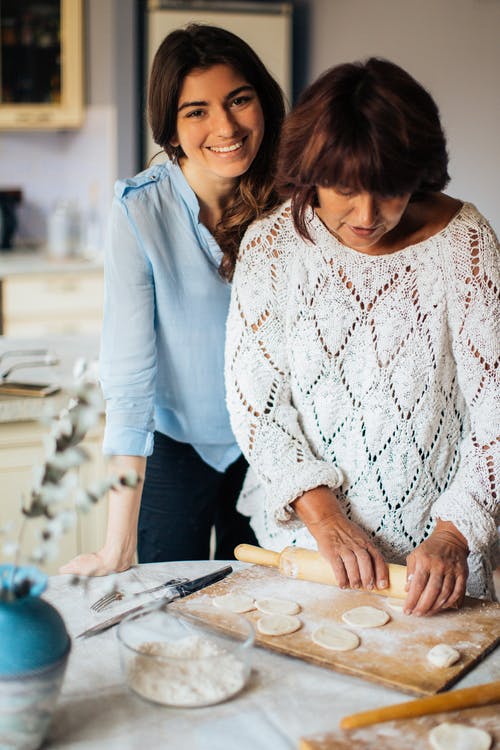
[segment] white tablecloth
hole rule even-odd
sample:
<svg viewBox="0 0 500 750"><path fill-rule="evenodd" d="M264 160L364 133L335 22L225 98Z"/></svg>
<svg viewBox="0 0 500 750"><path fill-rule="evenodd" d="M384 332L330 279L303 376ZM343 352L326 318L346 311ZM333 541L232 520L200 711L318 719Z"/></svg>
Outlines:
<svg viewBox="0 0 500 750"><path fill-rule="evenodd" d="M409 700L407 695L259 648L253 650L253 673L244 692L225 703L205 708L177 709L150 704L127 690L121 675L116 628L87 639L74 638L84 629L98 620L88 610L88 599L80 587L69 586L69 576L53 576L45 597L62 613L73 641L72 650L63 688L45 749L74 748L81 750L233 750L290 750L298 748L300 737L335 730L342 715ZM197 577L222 566L222 561L202 561L158 564L138 566L117 577L120 588L134 590L160 583L174 576ZM459 688L500 679L500 656L497 649L455 686ZM104 579L96 579L91 597L98 594ZM239 563L231 563L236 570L244 566Z"/></svg>

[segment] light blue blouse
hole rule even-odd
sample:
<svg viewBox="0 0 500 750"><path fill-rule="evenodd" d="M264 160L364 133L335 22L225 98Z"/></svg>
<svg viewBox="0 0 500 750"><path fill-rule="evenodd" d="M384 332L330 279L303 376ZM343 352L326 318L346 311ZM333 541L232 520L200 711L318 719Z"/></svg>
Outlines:
<svg viewBox="0 0 500 750"><path fill-rule="evenodd" d="M116 182L104 259L105 281L104 317L100 359L101 384L106 402L105 454L149 456L153 451L154 429L178 441L191 444L203 459L215 469L222 471L241 454L232 432L226 407L223 370L225 326L230 296L230 285L217 274L222 252L207 228L199 222L199 202L177 165L168 161L150 168L133 178Z"/></svg>

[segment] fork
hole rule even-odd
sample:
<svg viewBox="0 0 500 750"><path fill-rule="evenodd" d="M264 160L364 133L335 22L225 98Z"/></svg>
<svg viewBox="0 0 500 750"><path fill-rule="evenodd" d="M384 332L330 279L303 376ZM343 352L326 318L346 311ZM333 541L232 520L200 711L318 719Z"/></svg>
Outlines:
<svg viewBox="0 0 500 750"><path fill-rule="evenodd" d="M119 601L127 595L120 590L116 589L102 596L90 605L90 610L97 613L101 611L115 601ZM148 589L141 591L128 594L132 597L152 593L160 590L166 587L176 585L187 582L189 578L172 578L172 579Z"/></svg>

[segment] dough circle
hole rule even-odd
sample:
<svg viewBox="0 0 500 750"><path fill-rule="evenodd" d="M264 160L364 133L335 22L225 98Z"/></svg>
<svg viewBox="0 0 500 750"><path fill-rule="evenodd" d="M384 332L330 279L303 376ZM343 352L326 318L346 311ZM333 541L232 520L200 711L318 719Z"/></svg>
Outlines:
<svg viewBox="0 0 500 750"><path fill-rule="evenodd" d="M247 595L243 594L228 593L228 594L215 597L212 599L214 606L222 609L226 609L235 613L244 613L256 608L255 606L253 598Z"/></svg>
<svg viewBox="0 0 500 750"><path fill-rule="evenodd" d="M433 728L429 733L429 739L431 747L435 750L489 750L492 742L492 738L488 733L483 730L461 724L445 722Z"/></svg>
<svg viewBox="0 0 500 750"><path fill-rule="evenodd" d="M295 632L300 628L302 624L299 618L293 615L277 614L272 614L270 615L265 615L257 621L257 628L260 633L272 636L284 635Z"/></svg>
<svg viewBox="0 0 500 750"><path fill-rule="evenodd" d="M383 610L370 606L361 606L345 611L342 615L342 619L346 624L357 627L366 628L372 628L379 627L385 624L391 619L389 614Z"/></svg>
<svg viewBox="0 0 500 750"><path fill-rule="evenodd" d="M427 654L427 659L434 665L438 667L448 667L457 662L460 658L460 652L446 643L440 643L429 650Z"/></svg>
<svg viewBox="0 0 500 750"><path fill-rule="evenodd" d="M273 598L268 598L256 599L255 604L256 608L266 614L276 614L293 615L298 614L301 610L300 605L295 601L277 598L271 597Z"/></svg>
<svg viewBox="0 0 500 750"><path fill-rule="evenodd" d="M312 634L312 639L314 643L328 649L338 651L347 651L355 649L359 646L360 640L357 635L339 625L331 624L326 624L315 629Z"/></svg>
<svg viewBox="0 0 500 750"><path fill-rule="evenodd" d="M390 608L395 611L400 612L404 612L405 600L403 599L390 597L385 600L385 604Z"/></svg>

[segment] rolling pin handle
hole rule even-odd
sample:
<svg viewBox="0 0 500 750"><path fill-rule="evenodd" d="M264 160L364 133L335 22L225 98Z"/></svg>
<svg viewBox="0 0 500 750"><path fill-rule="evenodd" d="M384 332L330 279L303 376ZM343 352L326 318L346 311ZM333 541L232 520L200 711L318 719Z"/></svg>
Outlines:
<svg viewBox="0 0 500 750"><path fill-rule="evenodd" d="M246 544L240 544L235 548L234 553L236 559L241 561L265 566L279 568L279 563L280 553L269 550L267 550L257 546Z"/></svg>
<svg viewBox="0 0 500 750"><path fill-rule="evenodd" d="M340 722L340 728L345 729L354 729L373 724L401 719L418 717L431 714L464 709L476 706L489 705L500 701L500 681L494 682L457 690L442 694L429 696L412 701L371 710L344 717Z"/></svg>

